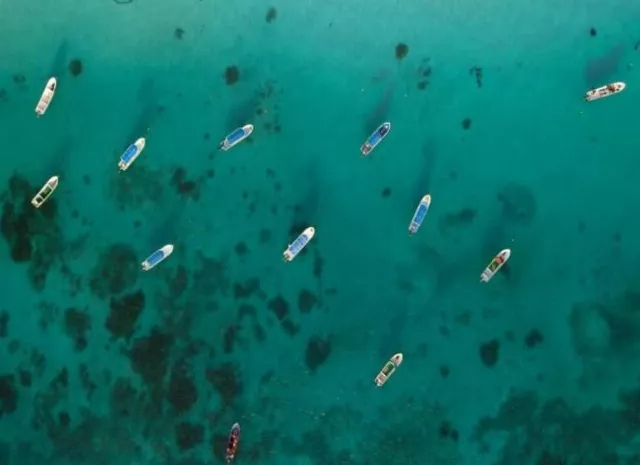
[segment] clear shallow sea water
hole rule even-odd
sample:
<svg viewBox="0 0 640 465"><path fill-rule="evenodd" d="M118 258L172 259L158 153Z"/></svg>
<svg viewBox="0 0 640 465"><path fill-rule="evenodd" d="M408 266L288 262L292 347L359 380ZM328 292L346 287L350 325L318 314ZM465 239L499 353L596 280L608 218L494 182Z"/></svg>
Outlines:
<svg viewBox="0 0 640 465"><path fill-rule="evenodd" d="M638 132L636 127L640 4L633 2L474 2L281 2L217 1L113 3L0 2L0 173L3 245L0 251L0 465L220 464L229 427L238 420L243 430L237 463L274 464L640 464L640 345L640 286L637 208ZM306 225L316 226L316 238L292 264L281 263L281 251ZM581 98L588 87L618 80L628 82L623 95L586 105ZM368 160L359 157L360 143L384 119L393 122L392 132ZM249 121L257 126L251 139L226 153L217 153L217 143L227 132ZM508 266L487 285L478 284L479 274L493 255L506 246L513 250ZM434 199L421 233L409 239L406 228L419 198L429 191ZM53 173L62 181L51 201L37 213L24 205ZM117 173L118 156L134 139L147 136L147 148L127 173ZM48 76L57 75L60 87L45 117L36 120L33 110ZM171 258L149 273L138 272L139 261L169 241L177 247ZM386 386L375 389L373 377L394 352L403 352L405 361ZM236 65L239 80L228 86L224 69ZM394 49L404 42L408 55L397 60Z"/></svg>

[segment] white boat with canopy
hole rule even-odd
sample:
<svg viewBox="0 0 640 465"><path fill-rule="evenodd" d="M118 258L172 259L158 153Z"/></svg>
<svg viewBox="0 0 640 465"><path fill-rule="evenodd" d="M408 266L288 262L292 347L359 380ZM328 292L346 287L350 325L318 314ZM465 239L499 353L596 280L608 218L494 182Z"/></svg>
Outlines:
<svg viewBox="0 0 640 465"><path fill-rule="evenodd" d="M37 117L44 115L48 108L55 94L57 87L57 80L55 77L51 77L48 81L43 91L35 109Z"/></svg>
<svg viewBox="0 0 640 465"><path fill-rule="evenodd" d="M57 187L59 180L58 176L53 176L48 180L30 202L36 208L40 208L49 198L53 193Z"/></svg>

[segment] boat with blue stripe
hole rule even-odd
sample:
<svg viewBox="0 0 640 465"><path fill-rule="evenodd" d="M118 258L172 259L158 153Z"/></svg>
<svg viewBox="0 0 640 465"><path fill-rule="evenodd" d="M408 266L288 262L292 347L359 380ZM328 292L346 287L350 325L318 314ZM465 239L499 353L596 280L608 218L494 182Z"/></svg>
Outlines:
<svg viewBox="0 0 640 465"><path fill-rule="evenodd" d="M425 218L428 212L430 205L431 201L431 197L428 193L427 195L423 196L418 205L415 211L408 228L411 235L417 233Z"/></svg>
<svg viewBox="0 0 640 465"><path fill-rule="evenodd" d="M154 252L141 263L142 269L144 271L148 271L167 258L173 251L174 247L172 244L168 244Z"/></svg>
<svg viewBox="0 0 640 465"><path fill-rule="evenodd" d="M391 122L385 122L379 126L369 137L361 147L361 152L363 156L369 155L372 150L376 148L379 143L384 139L389 132L391 128Z"/></svg>
<svg viewBox="0 0 640 465"><path fill-rule="evenodd" d="M139 138L132 144L128 147L122 155L118 164L119 170L123 171L127 170L130 166L142 152L145 146L146 142L146 138Z"/></svg>
<svg viewBox="0 0 640 465"><path fill-rule="evenodd" d="M236 129L228 135L225 138L220 144L219 147L220 150L226 151L233 147L250 136L253 131L254 125L248 124Z"/></svg>
<svg viewBox="0 0 640 465"><path fill-rule="evenodd" d="M283 259L288 262L292 261L306 246L310 240L314 237L315 231L314 227L307 227L287 248L283 254Z"/></svg>

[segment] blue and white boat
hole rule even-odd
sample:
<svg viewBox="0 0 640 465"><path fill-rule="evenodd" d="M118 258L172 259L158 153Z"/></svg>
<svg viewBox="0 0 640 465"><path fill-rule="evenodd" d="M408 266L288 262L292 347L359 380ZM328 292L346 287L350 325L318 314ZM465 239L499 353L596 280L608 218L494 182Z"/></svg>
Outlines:
<svg viewBox="0 0 640 465"><path fill-rule="evenodd" d="M148 271L167 258L173 251L174 247L172 244L168 244L154 252L141 263L142 269L144 271Z"/></svg>
<svg viewBox="0 0 640 465"><path fill-rule="evenodd" d="M146 138L139 138L132 144L128 147L122 155L118 164L119 170L123 171L127 170L130 166L142 152L145 146L146 142Z"/></svg>
<svg viewBox="0 0 640 465"><path fill-rule="evenodd" d="M361 152L363 156L367 156L386 136L389 132L391 128L391 122L385 122L379 126L369 137L361 147Z"/></svg>
<svg viewBox="0 0 640 465"><path fill-rule="evenodd" d="M417 207L412 218L408 228L411 235L417 233L425 218L428 212L430 206L431 200L431 196L428 194L422 198Z"/></svg>
<svg viewBox="0 0 640 465"><path fill-rule="evenodd" d="M312 227L307 227L287 248L283 254L283 259L288 262L292 261L305 247L308 243L314 236L316 230Z"/></svg>
<svg viewBox="0 0 640 465"><path fill-rule="evenodd" d="M225 137L225 139L220 143L219 148L221 150L226 151L233 147L248 137L253 132L254 126L250 124L247 124L242 127L238 128Z"/></svg>

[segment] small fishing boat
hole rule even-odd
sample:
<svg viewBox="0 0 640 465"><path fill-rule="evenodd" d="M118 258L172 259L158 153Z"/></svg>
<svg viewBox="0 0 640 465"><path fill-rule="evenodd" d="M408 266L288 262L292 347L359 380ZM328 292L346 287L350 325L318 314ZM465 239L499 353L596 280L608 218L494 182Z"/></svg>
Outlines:
<svg viewBox="0 0 640 465"><path fill-rule="evenodd" d="M621 92L626 88L626 84L623 82L616 82L588 91L585 95L585 101L592 101L607 97Z"/></svg>
<svg viewBox="0 0 640 465"><path fill-rule="evenodd" d="M409 225L409 232L411 235L417 233L422 223L428 212L430 206L431 200L431 196L428 194L421 199L416 209Z"/></svg>
<svg viewBox="0 0 640 465"><path fill-rule="evenodd" d="M386 136L389 132L391 128L391 122L385 122L379 126L369 137L361 147L361 152L363 156L367 156Z"/></svg>
<svg viewBox="0 0 640 465"><path fill-rule="evenodd" d="M288 262L292 261L304 248L313 237L315 233L315 229L312 227L307 227L287 248L283 254L283 259Z"/></svg>
<svg viewBox="0 0 640 465"><path fill-rule="evenodd" d="M139 138L132 144L128 147L122 155L118 164L119 170L123 171L127 170L130 166L142 152L145 146L146 142L146 138Z"/></svg>
<svg viewBox="0 0 640 465"><path fill-rule="evenodd" d="M148 271L167 258L173 251L174 247L172 244L168 244L154 252L141 263L142 269L144 271Z"/></svg>
<svg viewBox="0 0 640 465"><path fill-rule="evenodd" d="M504 249L497 254L481 274L481 282L489 282L492 278L500 269L507 261L510 257L511 251L510 249Z"/></svg>
<svg viewBox="0 0 640 465"><path fill-rule="evenodd" d="M48 81L43 91L35 109L37 117L44 115L48 108L55 94L57 86L57 80L55 77L51 77Z"/></svg>
<svg viewBox="0 0 640 465"><path fill-rule="evenodd" d="M230 432L226 449L225 454L225 458L227 465L229 465L234 459L237 452L241 430L239 423L234 423L232 427Z"/></svg>
<svg viewBox="0 0 640 465"><path fill-rule="evenodd" d="M386 382L400 365L403 361L403 357L402 353L397 353L391 357L389 361L385 364L374 380L376 385L379 387L385 384Z"/></svg>
<svg viewBox="0 0 640 465"><path fill-rule="evenodd" d="M233 147L250 136L253 131L254 126L250 124L245 125L245 126L238 128L225 137L225 139L220 143L219 148L221 150L226 151Z"/></svg>
<svg viewBox="0 0 640 465"><path fill-rule="evenodd" d="M53 176L48 180L34 197L31 201L31 203L35 208L39 208L45 203L55 190L57 188L59 180L58 176Z"/></svg>

